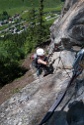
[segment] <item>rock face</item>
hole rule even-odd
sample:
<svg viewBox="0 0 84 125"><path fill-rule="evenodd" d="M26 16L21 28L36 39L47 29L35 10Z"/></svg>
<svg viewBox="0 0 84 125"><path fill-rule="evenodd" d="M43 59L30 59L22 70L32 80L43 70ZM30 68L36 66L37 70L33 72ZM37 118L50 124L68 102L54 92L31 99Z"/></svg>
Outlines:
<svg viewBox="0 0 84 125"><path fill-rule="evenodd" d="M72 69L72 65L73 65L75 58L75 54L77 53L73 52L64 50L65 51L55 52L53 54L53 59L52 57L53 60L51 61L55 60L54 64L52 65L55 67L58 69L58 68L63 69L65 66L65 69L70 69L68 70Z"/></svg>
<svg viewBox="0 0 84 125"><path fill-rule="evenodd" d="M1 105L0 108L0 125L38 125L38 124L42 119L46 113L52 105L55 100L58 100L59 95L66 87L72 75L72 65L75 57L75 53L67 51L65 51L58 53L59 52L55 52L52 57L52 61L55 59L53 66L54 66L54 73L49 75L44 78L39 78L37 79L33 82L29 84L18 93L17 93L8 100ZM73 83L77 83L75 87L75 84L70 88L62 102L56 110L51 119L45 124L48 125L68 125L66 118L68 107L67 102L70 103L71 103L77 100L79 101L82 100L84 101L84 80L81 81L79 78L79 82L78 80ZM60 55L60 61L59 58L58 58ZM83 77L84 79L84 76L82 73ZM80 117L83 118L84 120L84 117ZM64 56L65 54L66 56L66 57ZM82 78L81 76L79 77ZM71 58L71 62L70 60ZM71 121L70 122L71 124Z"/></svg>
<svg viewBox="0 0 84 125"><path fill-rule="evenodd" d="M36 80L24 88L18 93L5 102L0 106L0 125L34 125L38 124L44 115L48 110L58 95L59 91L61 91L61 86L63 90L64 89L65 89L68 82L67 76L65 70L64 72L58 71L57 70L57 74L55 73L44 78L45 79L41 78ZM66 79L66 83L65 81Z"/></svg>
<svg viewBox="0 0 84 125"><path fill-rule="evenodd" d="M54 43L56 45L60 45L64 48L70 49L73 46L71 45L75 45L84 46L84 0L66 0L65 3L64 7L62 11L61 15L58 20L55 21L53 25L52 25L50 29L51 33L51 36L52 44Z"/></svg>
<svg viewBox="0 0 84 125"><path fill-rule="evenodd" d="M8 100L1 105L0 106L0 125L38 125L39 123L47 112L55 100L58 100L59 95L65 90L68 83L72 75L72 67L75 57L76 52L65 50L58 52L54 52L51 58L51 61L55 60L53 64L54 70L53 74L50 74L44 78L40 77L33 82L29 84L19 92L14 95ZM63 48L71 49L72 45L77 45L82 46L84 41L84 0L66 0L65 3L62 13L59 19L54 22L50 29L51 30L51 34L52 46L52 48L54 44L58 45L62 45ZM69 89L67 92L65 97L62 102L55 111L53 115L46 124L47 125L84 125L84 76L84 72L72 83L74 83ZM80 111L78 110L81 109ZM81 115L80 113L81 110Z"/></svg>

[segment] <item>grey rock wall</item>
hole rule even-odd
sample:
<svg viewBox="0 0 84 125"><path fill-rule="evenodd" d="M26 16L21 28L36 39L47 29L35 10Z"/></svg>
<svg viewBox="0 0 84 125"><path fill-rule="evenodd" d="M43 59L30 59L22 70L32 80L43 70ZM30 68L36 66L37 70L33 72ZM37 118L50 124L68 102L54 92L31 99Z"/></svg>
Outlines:
<svg viewBox="0 0 84 125"><path fill-rule="evenodd" d="M50 28L51 34L51 36L52 44L56 45L61 46L64 48L70 49L73 45L84 46L84 0L66 0L65 3L65 4L60 17L58 17L60 18L56 20Z"/></svg>
<svg viewBox="0 0 84 125"><path fill-rule="evenodd" d="M39 78L37 79L33 82L29 84L18 93L14 95L0 106L0 125L38 125L38 124L42 119L49 109L55 100L57 100L60 92L62 92L66 87L72 75L72 67L74 60L75 56L75 52L71 52L70 50L74 44L75 45L82 46L84 43L84 0L66 0L65 3L62 13L59 19L54 22L50 29L51 33L52 46L51 50L53 48L55 44L58 45L62 45L63 49L69 49L69 51L65 50L60 52L54 52L51 58L51 61L55 60L54 65L53 63L54 68L54 72L44 78ZM71 86L62 102L56 110L51 118L46 124L47 125L84 125L84 111L82 116L80 118L80 114L78 109L73 111L77 113L74 113L74 118L75 120L67 113L69 109L70 113L71 112L68 106L71 103L75 103L73 102L78 101L79 104L81 99L84 103L84 73L80 75L77 80L75 80L73 85ZM82 106L83 111L84 109L82 104ZM59 58L60 56L61 60Z"/></svg>
<svg viewBox="0 0 84 125"><path fill-rule="evenodd" d="M61 86L62 88L62 89L66 87L68 79L67 80L67 76L65 72L57 71L57 74L50 75L44 78L35 80L35 81L31 83L20 91L21 92L17 93L8 100L1 105L0 108L0 125L34 125L38 124L44 115L48 110L56 98L58 94L59 91L61 91ZM66 79L66 85L64 82ZM65 76L65 80L64 78Z"/></svg>

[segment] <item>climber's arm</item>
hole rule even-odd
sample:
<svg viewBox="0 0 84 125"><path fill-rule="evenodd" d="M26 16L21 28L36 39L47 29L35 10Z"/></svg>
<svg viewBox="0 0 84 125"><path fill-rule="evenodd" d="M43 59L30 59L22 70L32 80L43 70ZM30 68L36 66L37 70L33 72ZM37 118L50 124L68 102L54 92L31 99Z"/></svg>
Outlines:
<svg viewBox="0 0 84 125"><path fill-rule="evenodd" d="M43 61L42 59L38 59L38 62L39 64L48 65L47 61Z"/></svg>

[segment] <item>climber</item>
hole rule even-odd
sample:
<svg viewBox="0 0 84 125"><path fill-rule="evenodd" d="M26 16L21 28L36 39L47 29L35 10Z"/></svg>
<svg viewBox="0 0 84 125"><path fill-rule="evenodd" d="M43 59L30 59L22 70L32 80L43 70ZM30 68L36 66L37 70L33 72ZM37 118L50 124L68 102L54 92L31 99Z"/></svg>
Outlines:
<svg viewBox="0 0 84 125"><path fill-rule="evenodd" d="M44 49L40 48L39 47L36 51L36 53L32 56L33 62L32 60L32 64L37 70L37 76L39 76L42 72L43 71L44 71L44 75L42 76L45 76L49 74L50 73L49 70L48 63L48 59L45 53Z"/></svg>
<svg viewBox="0 0 84 125"><path fill-rule="evenodd" d="M74 68L73 73L74 75L75 73L79 75L80 74L81 74L84 68L84 49L81 49L77 54L77 56L73 65L73 70Z"/></svg>

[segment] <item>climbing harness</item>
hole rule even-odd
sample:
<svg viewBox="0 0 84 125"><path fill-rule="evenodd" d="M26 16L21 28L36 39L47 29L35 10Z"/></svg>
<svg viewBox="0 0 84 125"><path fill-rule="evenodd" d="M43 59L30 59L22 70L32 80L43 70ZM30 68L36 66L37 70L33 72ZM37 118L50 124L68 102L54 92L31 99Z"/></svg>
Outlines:
<svg viewBox="0 0 84 125"><path fill-rule="evenodd" d="M78 59L76 59L75 64L77 64L76 67L77 69L74 68L73 74L71 80L69 82L64 92L63 92L59 95L59 98L57 100L56 99L52 106L51 107L47 113L42 120L39 125L42 125L47 122L53 114L56 108L57 108L65 96L65 94L66 94L69 88L73 82L82 73L83 70L81 69L80 71L79 68L77 68L77 67L81 67L79 66L79 63L77 64L77 62L80 62L80 59L82 59L82 57L84 56L84 53L83 53L84 51L81 51L78 53ZM78 69L78 71L77 70ZM83 54L83 55L82 54ZM81 57L81 58L80 58ZM60 59L60 58L59 59Z"/></svg>

